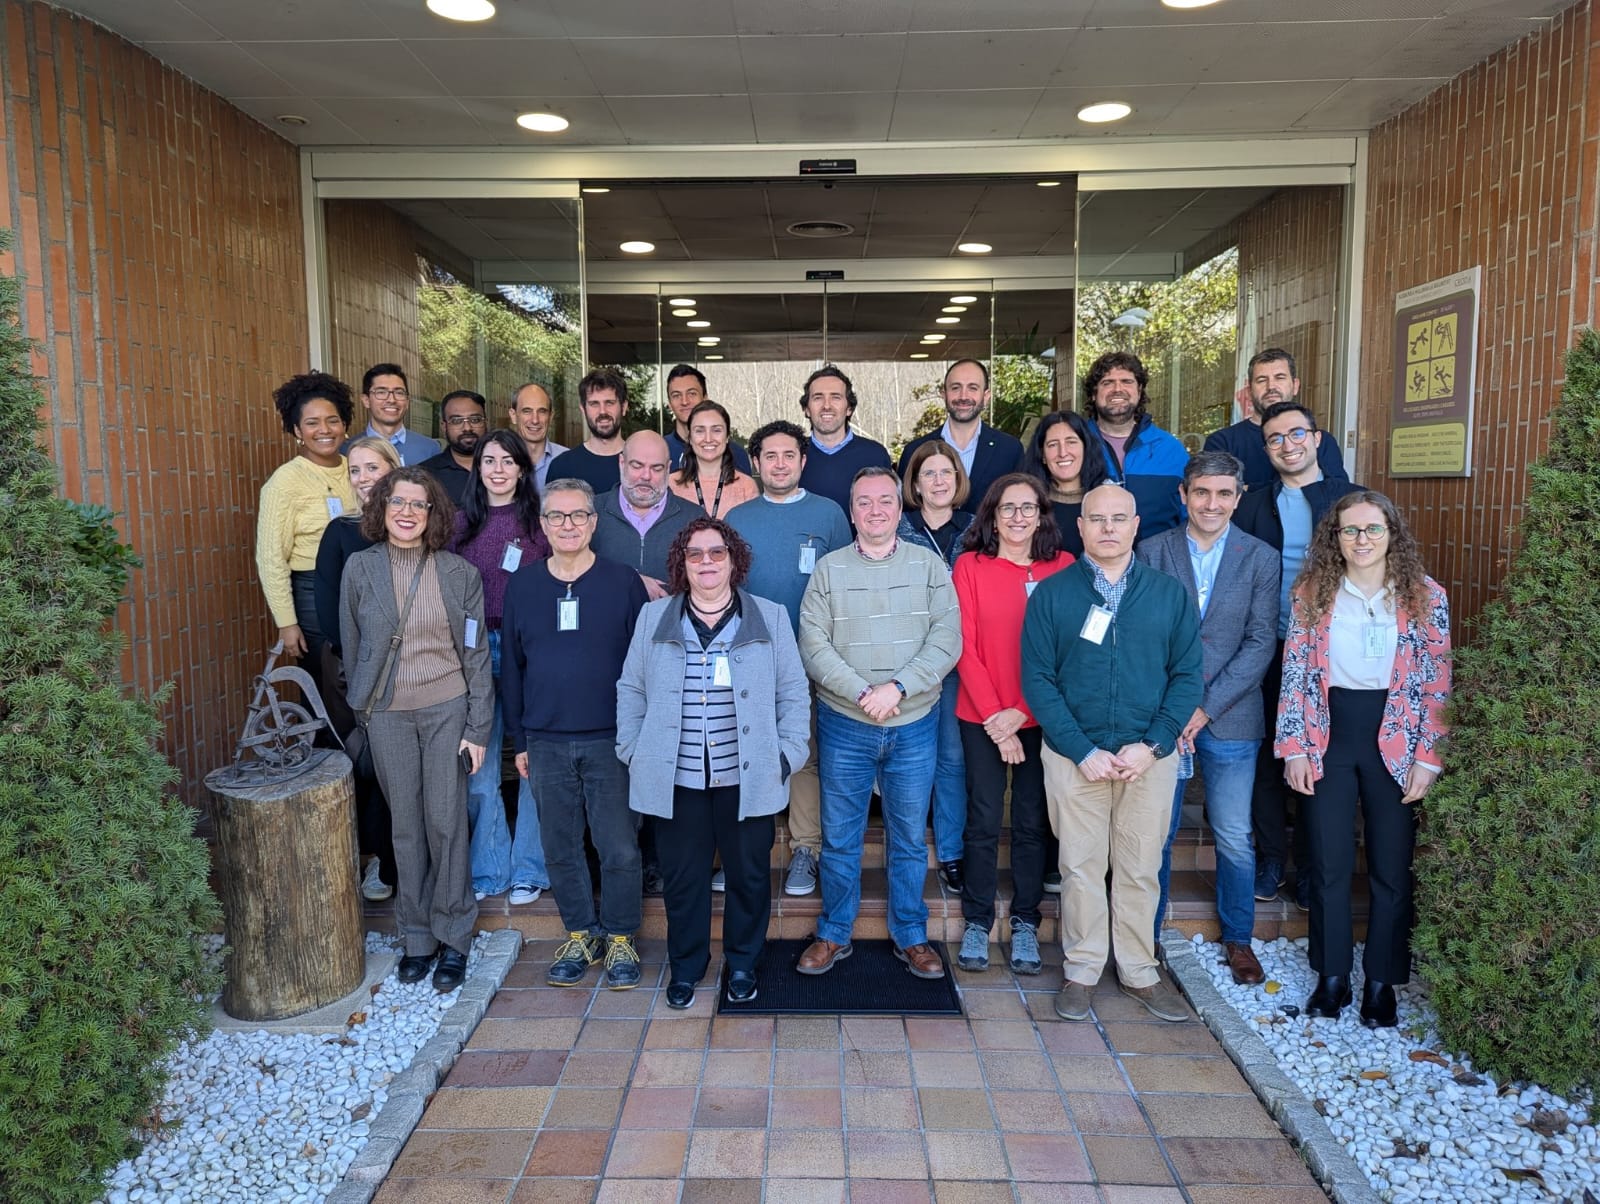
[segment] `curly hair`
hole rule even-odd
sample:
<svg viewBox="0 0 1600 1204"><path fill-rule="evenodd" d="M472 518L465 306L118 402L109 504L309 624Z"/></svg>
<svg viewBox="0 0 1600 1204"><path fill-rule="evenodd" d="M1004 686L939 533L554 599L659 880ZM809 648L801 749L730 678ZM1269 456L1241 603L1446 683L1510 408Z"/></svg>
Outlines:
<svg viewBox="0 0 1600 1204"><path fill-rule="evenodd" d="M352 396L348 385L332 375L321 372L310 372L293 376L274 391L273 398L286 434L294 435L305 405L315 400L326 400L333 404L343 423L348 427L352 421L354 410Z"/></svg>
<svg viewBox="0 0 1600 1204"><path fill-rule="evenodd" d="M725 428L725 440L719 475L720 484L732 483L738 471L732 448L732 425L729 413L720 403L705 399L694 406L686 421L692 435L693 425L696 418L705 412L719 416ZM697 481L699 470L697 451L691 445L686 448L682 460L682 466L676 477L677 483L687 486Z"/></svg>
<svg viewBox="0 0 1600 1204"><path fill-rule="evenodd" d="M734 529L721 519L702 516L691 520L675 537L667 552L666 586L668 593L674 595L687 593L689 586L686 564L686 553L690 539L701 531L712 531L719 535L728 549L731 568L730 584L737 590L747 579L752 557L750 546Z"/></svg>
<svg viewBox="0 0 1600 1204"><path fill-rule="evenodd" d="M1413 617L1428 613L1429 593L1418 544L1398 508L1387 496L1372 490L1358 490L1340 498L1318 524L1308 548L1306 563L1293 587L1293 593L1305 609L1305 623L1315 627L1330 612L1347 569L1338 529L1345 524L1342 515L1355 505L1368 504L1381 510L1388 528L1385 584L1393 590L1398 605Z"/></svg>
<svg viewBox="0 0 1600 1204"><path fill-rule="evenodd" d="M1083 383L1087 412L1092 419L1098 419L1096 395L1099 384L1114 369L1123 369L1133 375L1137 384L1139 395L1134 414L1136 420L1147 412L1148 401L1147 390L1149 375L1138 355L1124 351L1110 351L1099 357L1090 367Z"/></svg>
<svg viewBox="0 0 1600 1204"><path fill-rule="evenodd" d="M1029 555L1035 561L1050 561L1062 550L1061 535L1046 488L1032 473L1018 471L1004 475L992 484L980 502L974 520L963 537L963 549L992 557L998 557L1000 541L997 520L998 507L1005 492L1013 486L1029 487L1039 508L1037 527L1032 538Z"/></svg>
<svg viewBox="0 0 1600 1204"><path fill-rule="evenodd" d="M902 506L905 511L919 510L922 505L921 492L916 482L920 471L927 461L937 455L943 455L953 467L955 476L955 490L951 500L951 508L958 508L966 502L970 494L970 480L965 470L960 454L949 444L941 439L935 438L919 445L909 458L901 485Z"/></svg>
<svg viewBox="0 0 1600 1204"><path fill-rule="evenodd" d="M362 510L360 529L362 536L374 543L386 542L388 538L386 519L390 500L398 484L405 483L422 486L430 504L423 540L425 546L434 553L443 550L449 542L454 529L455 507L449 496L434 475L419 466L406 466L394 470L376 484Z"/></svg>

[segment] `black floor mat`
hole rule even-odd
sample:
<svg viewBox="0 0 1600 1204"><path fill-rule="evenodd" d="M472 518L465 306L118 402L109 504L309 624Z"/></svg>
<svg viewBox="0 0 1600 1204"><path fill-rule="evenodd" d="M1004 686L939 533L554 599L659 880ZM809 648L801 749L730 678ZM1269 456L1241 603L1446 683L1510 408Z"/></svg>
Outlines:
<svg viewBox="0 0 1600 1204"><path fill-rule="evenodd" d="M719 984L718 1013L731 1015L820 1014L870 1015L927 1015L958 1016L963 1014L944 945L940 942L930 942L946 963L947 974L939 980L916 978L896 956L890 940L855 940L851 957L839 961L824 975L801 975L794 967L812 939L800 940L767 940L757 971L758 995L748 1003L729 1003L726 994L726 972Z"/></svg>

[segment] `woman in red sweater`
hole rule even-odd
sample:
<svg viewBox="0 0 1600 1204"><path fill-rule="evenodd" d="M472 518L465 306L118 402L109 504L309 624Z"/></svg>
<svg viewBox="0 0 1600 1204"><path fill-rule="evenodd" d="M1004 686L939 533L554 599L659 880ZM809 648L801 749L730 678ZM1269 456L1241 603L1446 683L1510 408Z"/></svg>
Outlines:
<svg viewBox="0 0 1600 1204"><path fill-rule="evenodd" d="M1037 583L1073 563L1074 557L1061 549L1061 536L1042 484L1028 473L1011 473L994 482L982 500L951 575L960 605L963 645L958 667L960 686L956 709L966 761L968 805L964 837L966 875L961 899L966 926L958 961L960 969L976 972L987 969L989 936L995 917L999 836L1009 768L1011 775L1011 855L1013 875L1010 968L1018 974L1037 974L1041 967L1037 937L1049 831L1040 754L1042 733L1024 702L1021 686L1021 632L1027 603Z"/></svg>

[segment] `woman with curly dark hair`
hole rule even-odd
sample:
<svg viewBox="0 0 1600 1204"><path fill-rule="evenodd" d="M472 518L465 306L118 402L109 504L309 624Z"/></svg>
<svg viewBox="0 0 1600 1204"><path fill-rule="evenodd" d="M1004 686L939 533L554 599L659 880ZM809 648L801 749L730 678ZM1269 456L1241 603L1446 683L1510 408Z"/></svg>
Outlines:
<svg viewBox="0 0 1600 1204"><path fill-rule="evenodd" d="M1425 797L1440 771L1451 677L1448 600L1443 589L1425 573L1415 539L1397 508L1385 495L1361 489L1342 497L1316 527L1305 564L1292 592L1292 616L1285 647L1275 747L1291 789L1310 797L1302 809L1308 826L1311 867L1309 958L1319 982L1306 1007L1307 1015L1334 1018L1351 999L1353 948L1350 893L1355 851L1355 810L1361 802L1371 903L1363 966L1362 1024L1390 1028L1398 1023L1395 987L1409 981L1415 812L1409 806Z"/></svg>
<svg viewBox="0 0 1600 1204"><path fill-rule="evenodd" d="M775 814L787 807L790 773L806 762L810 730L810 691L785 608L741 589L749 570L751 551L739 534L718 518L702 517L690 521L672 542L667 558L667 595L641 611L617 687L617 757L629 766L629 808L654 817L668 925L669 1007L687 1009L710 962L712 858L720 852L726 878L723 940L729 1000L746 1003L757 995L755 968L763 948L771 910L769 871Z"/></svg>
<svg viewBox="0 0 1600 1204"><path fill-rule="evenodd" d="M349 386L329 374L314 372L295 376L275 390L274 401L285 431L296 439L299 454L277 469L262 487L258 511L256 561L261 584L286 654L302 659L315 676L319 671L324 634L316 610L315 565L324 530L333 519L355 511L359 504L340 451L354 410Z"/></svg>

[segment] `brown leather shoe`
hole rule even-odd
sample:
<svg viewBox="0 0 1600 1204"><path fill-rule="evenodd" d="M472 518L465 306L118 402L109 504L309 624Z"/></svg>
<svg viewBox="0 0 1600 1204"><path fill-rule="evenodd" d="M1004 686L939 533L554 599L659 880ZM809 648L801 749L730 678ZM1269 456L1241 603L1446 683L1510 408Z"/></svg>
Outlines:
<svg viewBox="0 0 1600 1204"><path fill-rule="evenodd" d="M1224 945L1225 959L1235 983L1241 985L1253 985L1262 983L1265 978L1264 971L1248 943L1226 942Z"/></svg>
<svg viewBox="0 0 1600 1204"><path fill-rule="evenodd" d="M796 968L802 974L819 975L827 972L838 961L850 956L853 951L853 945L849 943L838 944L818 938L800 956Z"/></svg>
<svg viewBox="0 0 1600 1204"><path fill-rule="evenodd" d="M942 979L945 975L945 967L937 952L928 943L920 943L903 948L896 946L894 951L897 958L903 962L914 976L925 979Z"/></svg>

